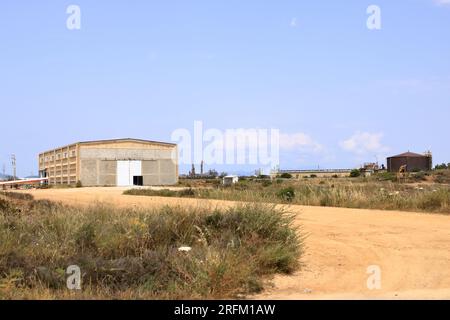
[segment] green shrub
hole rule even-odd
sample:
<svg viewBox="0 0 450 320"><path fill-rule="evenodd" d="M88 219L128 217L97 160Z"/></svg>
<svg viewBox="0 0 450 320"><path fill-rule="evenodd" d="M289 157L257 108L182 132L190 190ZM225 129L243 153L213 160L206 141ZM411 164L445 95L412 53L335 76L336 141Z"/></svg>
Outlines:
<svg viewBox="0 0 450 320"><path fill-rule="evenodd" d="M350 177L354 178L362 176L361 175L361 173L359 169L353 169L350 173Z"/></svg>
<svg viewBox="0 0 450 320"><path fill-rule="evenodd" d="M413 178L417 181L425 181L426 179L427 173L422 171L419 171L412 175L412 179Z"/></svg>
<svg viewBox="0 0 450 320"><path fill-rule="evenodd" d="M378 173L377 176L378 180L383 181L393 181L391 182L397 181L397 177L395 173L389 172L381 172L383 173Z"/></svg>
<svg viewBox="0 0 450 320"><path fill-rule="evenodd" d="M177 190L177 191L166 189L159 190L145 189L133 189L127 190L122 193L125 195L147 196L164 197L193 197L197 196L195 190L191 188L186 188L188 189Z"/></svg>
<svg viewBox="0 0 450 320"><path fill-rule="evenodd" d="M450 168L450 162L448 165L444 163L443 164L439 164L435 166L435 170L445 170Z"/></svg>
<svg viewBox="0 0 450 320"><path fill-rule="evenodd" d="M183 197L195 197L196 193L195 192L192 188L187 188L189 189L184 189L178 192L178 196Z"/></svg>
<svg viewBox="0 0 450 320"><path fill-rule="evenodd" d="M262 183L263 188L264 187L268 187L272 185L272 181L268 180L264 180Z"/></svg>
<svg viewBox="0 0 450 320"><path fill-rule="evenodd" d="M282 173L279 177L283 179L292 179L293 177L291 174L287 173Z"/></svg>
<svg viewBox="0 0 450 320"><path fill-rule="evenodd" d="M282 199L284 201L291 202L294 200L295 196L295 191L293 187L289 187L281 190L277 193L278 198Z"/></svg>

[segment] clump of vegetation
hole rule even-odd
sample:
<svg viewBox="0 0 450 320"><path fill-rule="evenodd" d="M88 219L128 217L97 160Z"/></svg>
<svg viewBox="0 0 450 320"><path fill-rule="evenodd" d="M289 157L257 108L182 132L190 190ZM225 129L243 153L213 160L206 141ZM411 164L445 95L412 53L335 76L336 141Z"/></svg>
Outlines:
<svg viewBox="0 0 450 320"><path fill-rule="evenodd" d="M435 183L444 184L450 184L450 170L438 170L434 173L433 178Z"/></svg>
<svg viewBox="0 0 450 320"><path fill-rule="evenodd" d="M446 209L450 204L448 193L447 194L442 190L437 190L428 194L421 196L418 202L418 207L422 210L437 211L441 211ZM444 202L443 199L447 199Z"/></svg>
<svg viewBox="0 0 450 320"><path fill-rule="evenodd" d="M302 205L373 209L415 211L443 213L450 213L450 187L444 184L416 184L422 180L413 180L415 184L399 183L384 179L396 178L395 174L387 173L382 173L366 179L341 178L337 179L310 179L298 181L294 180L290 181L284 180L283 184L275 183L263 186L260 181L248 181L244 188L231 187L227 188L193 188L194 194L188 197L197 198L251 202L282 203L287 203ZM135 191L149 195L162 196L160 192L156 193L149 191ZM431 204L429 197L439 202L439 205Z"/></svg>
<svg viewBox="0 0 450 320"><path fill-rule="evenodd" d="M5 192L1 192L0 195L2 195L8 198L19 200L33 200L34 197L31 194L18 192L9 192L3 191Z"/></svg>
<svg viewBox="0 0 450 320"><path fill-rule="evenodd" d="M0 198L0 211L5 211L9 209L10 207L10 205L8 201L4 199Z"/></svg>
<svg viewBox="0 0 450 320"><path fill-rule="evenodd" d="M255 204L241 205L224 210L207 208L167 207L156 209L121 209L108 206L98 205L87 208L78 208L46 201L0 199L0 298L25 298L130 299L134 298L163 299L190 299L231 298L261 291L268 276L277 273L291 273L299 267L298 262L302 252L302 241L293 225L293 216L272 206ZM78 292L66 290L65 269L71 265L78 265L82 273L82 290Z"/></svg>
<svg viewBox="0 0 450 320"><path fill-rule="evenodd" d="M435 166L435 169L438 170L445 170L450 169L450 163L447 164L443 163L441 164L439 164Z"/></svg>
<svg viewBox="0 0 450 320"><path fill-rule="evenodd" d="M161 189L163 190L143 189L134 189L126 190L123 194L127 195L146 196L172 197L193 197L197 196L195 190L191 188L186 188L188 189L177 190Z"/></svg>
<svg viewBox="0 0 450 320"><path fill-rule="evenodd" d="M283 174L279 175L279 178L286 179L292 179L293 177L291 174L287 173L281 173Z"/></svg>
<svg viewBox="0 0 450 320"><path fill-rule="evenodd" d="M425 178L429 175L426 172L418 170L420 171L417 172L412 174L411 177L413 180L418 181L424 181L428 180Z"/></svg>
<svg viewBox="0 0 450 320"><path fill-rule="evenodd" d="M350 173L350 177L353 178L360 177L361 175L361 174L360 170L356 169L353 169Z"/></svg>
<svg viewBox="0 0 450 320"><path fill-rule="evenodd" d="M273 184L271 180L263 180L262 182L262 186L264 187L268 187L272 185Z"/></svg>
<svg viewBox="0 0 450 320"><path fill-rule="evenodd" d="M391 172L381 172L383 173L379 173L375 176L377 177L379 181L389 181L393 182L397 181L397 175Z"/></svg>
<svg viewBox="0 0 450 320"><path fill-rule="evenodd" d="M295 196L295 191L293 187L290 187L282 189L277 193L278 198L282 199L282 200L287 202L291 202L294 200Z"/></svg>

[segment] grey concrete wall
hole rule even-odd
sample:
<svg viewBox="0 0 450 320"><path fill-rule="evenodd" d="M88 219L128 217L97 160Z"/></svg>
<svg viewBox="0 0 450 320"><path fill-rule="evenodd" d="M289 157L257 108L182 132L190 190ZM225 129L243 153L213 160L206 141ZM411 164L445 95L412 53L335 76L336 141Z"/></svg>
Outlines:
<svg viewBox="0 0 450 320"><path fill-rule="evenodd" d="M103 148L86 148L80 147L80 159L91 159L114 160L149 160L168 159L172 159L172 150L158 150L136 149L119 149L115 148L111 149Z"/></svg>
<svg viewBox="0 0 450 320"><path fill-rule="evenodd" d="M97 160L93 159L81 159L80 166L80 180L83 186L93 186L97 185L97 178L98 174L97 165Z"/></svg>
<svg viewBox="0 0 450 320"><path fill-rule="evenodd" d="M163 185L171 185L176 184L178 180L176 176L176 167L173 162L172 160L160 160L160 184Z"/></svg>
<svg viewBox="0 0 450 320"><path fill-rule="evenodd" d="M99 163L98 182L98 185L105 186L115 186L116 184L117 162L112 160L96 160L100 162Z"/></svg>
<svg viewBox="0 0 450 320"><path fill-rule="evenodd" d="M178 178L176 172L176 165L173 161L169 159L170 160L164 160L142 161L142 169L143 179L144 185L148 186L157 185L173 185L178 182Z"/></svg>
<svg viewBox="0 0 450 320"><path fill-rule="evenodd" d="M80 180L83 186L116 186L116 174L117 162L109 160L87 159L81 159L81 165Z"/></svg>
<svg viewBox="0 0 450 320"><path fill-rule="evenodd" d="M177 164L172 160L173 152L169 150L124 149L90 148L80 148L80 180L84 186L115 186L116 182L117 160L138 160L142 161L142 172L144 185L148 186L157 185L172 185L178 183L177 170Z"/></svg>

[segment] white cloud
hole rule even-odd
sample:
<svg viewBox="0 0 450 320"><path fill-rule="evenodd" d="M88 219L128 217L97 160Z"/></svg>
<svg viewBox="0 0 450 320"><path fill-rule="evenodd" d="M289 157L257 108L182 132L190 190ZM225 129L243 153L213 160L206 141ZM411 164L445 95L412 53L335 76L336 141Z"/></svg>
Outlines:
<svg viewBox="0 0 450 320"><path fill-rule="evenodd" d="M293 29L294 28L298 26L298 22L296 17L295 17L291 19L290 25Z"/></svg>
<svg viewBox="0 0 450 320"><path fill-rule="evenodd" d="M346 140L340 142L340 146L345 150L353 153L357 155L376 154L382 154L388 151L390 149L383 145L381 141L383 137L383 133L378 133L360 132L358 131L352 136Z"/></svg>
<svg viewBox="0 0 450 320"><path fill-rule="evenodd" d="M439 6L449 6L450 4L450 0L434 0L435 4L437 4Z"/></svg>
<svg viewBox="0 0 450 320"><path fill-rule="evenodd" d="M305 150L309 150L315 152L319 152L323 150L323 146L321 145L308 135L299 131L298 133L289 134L285 134L281 133L280 136L280 149L285 150L291 151L296 149Z"/></svg>

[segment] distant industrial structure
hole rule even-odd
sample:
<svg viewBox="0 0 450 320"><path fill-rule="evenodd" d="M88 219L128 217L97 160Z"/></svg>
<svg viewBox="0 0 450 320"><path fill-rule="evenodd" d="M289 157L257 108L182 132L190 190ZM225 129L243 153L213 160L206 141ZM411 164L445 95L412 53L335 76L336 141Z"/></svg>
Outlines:
<svg viewBox="0 0 450 320"><path fill-rule="evenodd" d="M352 172L355 168L351 169L330 169L296 170L281 170L278 168L271 172L271 178L276 178L286 173L296 179L308 178L312 177L323 178L349 177ZM370 176L375 173L381 172L386 170L386 169L383 163L380 167L379 163L367 162L362 165L359 169L361 176Z"/></svg>
<svg viewBox="0 0 450 320"><path fill-rule="evenodd" d="M219 173L214 169L211 169L206 172L204 170L204 161L202 160L200 164L200 173L197 173L195 164L192 164L192 165L191 169L187 175L186 174L180 175L180 178L187 179L215 179L219 177Z"/></svg>
<svg viewBox="0 0 450 320"><path fill-rule="evenodd" d="M39 177L48 178L49 185L74 185L80 182L82 186L138 186L173 185L178 182L178 153L176 144L128 138L121 139L79 142L44 152L39 155Z"/></svg>
<svg viewBox="0 0 450 320"><path fill-rule="evenodd" d="M427 152L423 154L414 153L410 152L406 152L398 155L387 158L387 171L392 172L398 173L401 169L407 172L422 171L429 171L433 169L432 152Z"/></svg>
<svg viewBox="0 0 450 320"><path fill-rule="evenodd" d="M387 171L395 173L403 172L430 171L433 169L433 160L432 153L429 151L422 154L408 152L387 158L387 169L384 164L379 165L378 162L372 162L364 163L359 169L361 175L366 177L376 173ZM281 170L277 168L277 169L271 172L271 178L275 178L284 174L288 174L296 179L311 177L318 177L322 178L331 177L348 177L354 169L328 169L306 170Z"/></svg>
<svg viewBox="0 0 450 320"><path fill-rule="evenodd" d="M271 173L271 178L275 178L283 174L290 174L293 178L298 179L313 177L348 177L353 169L317 169L315 170L276 170Z"/></svg>

